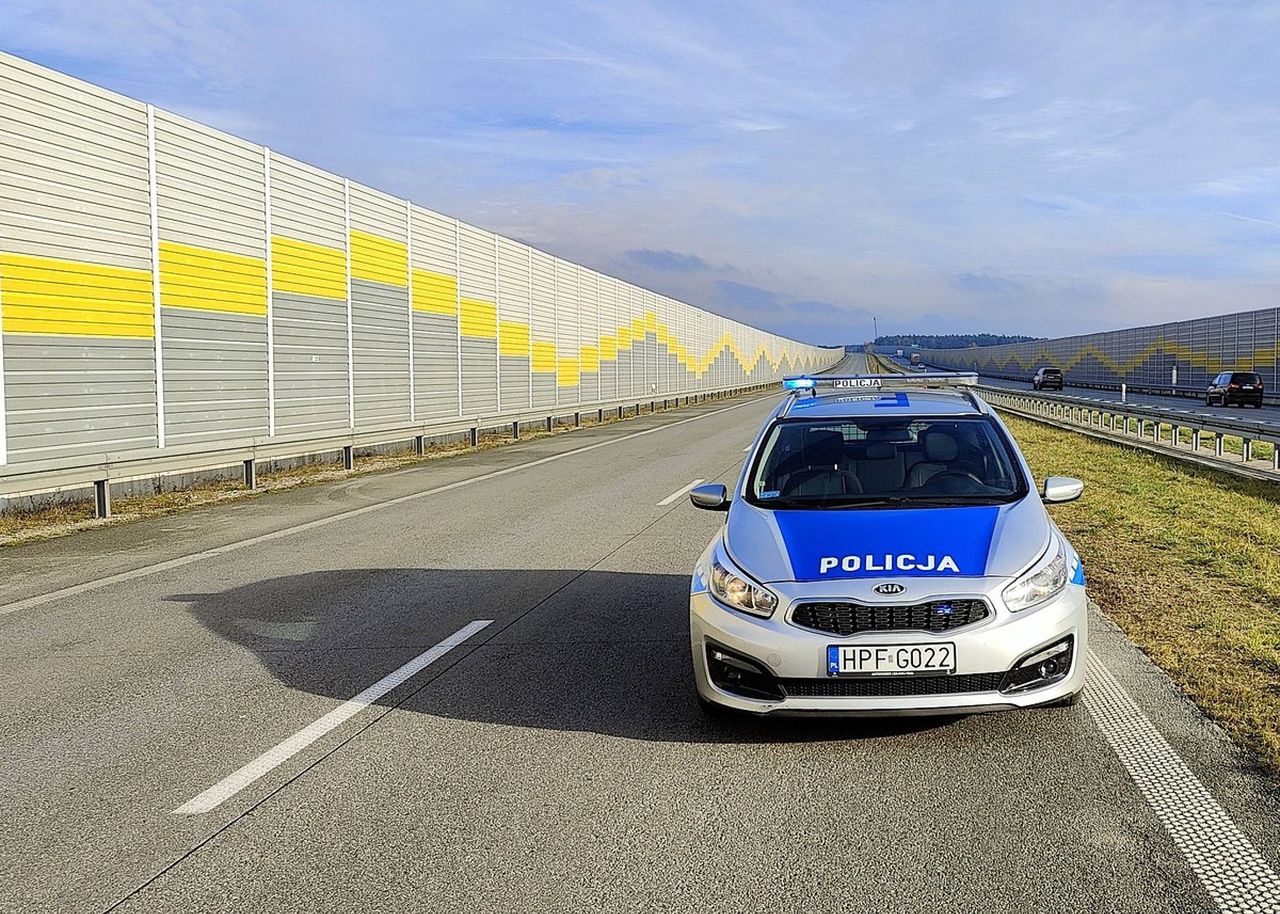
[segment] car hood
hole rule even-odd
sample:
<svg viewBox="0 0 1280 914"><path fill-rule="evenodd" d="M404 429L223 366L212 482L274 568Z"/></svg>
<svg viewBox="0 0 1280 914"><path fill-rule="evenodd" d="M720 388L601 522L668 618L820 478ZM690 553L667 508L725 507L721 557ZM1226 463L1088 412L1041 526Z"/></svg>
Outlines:
<svg viewBox="0 0 1280 914"><path fill-rule="evenodd" d="M1051 534L1051 522L1041 502L1034 494L1012 504L902 509L765 510L736 498L730 510L725 531L726 548L732 560L753 577L763 582L839 580L845 578L960 577L1013 577L1044 553Z"/></svg>

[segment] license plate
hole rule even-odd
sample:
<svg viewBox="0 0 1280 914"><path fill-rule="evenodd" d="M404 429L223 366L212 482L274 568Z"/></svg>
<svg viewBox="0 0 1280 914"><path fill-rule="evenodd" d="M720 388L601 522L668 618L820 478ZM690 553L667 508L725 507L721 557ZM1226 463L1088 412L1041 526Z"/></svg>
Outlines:
<svg viewBox="0 0 1280 914"><path fill-rule="evenodd" d="M885 676L931 674L954 674L956 667L956 652L954 643L878 645L829 645L827 651L827 671L829 676Z"/></svg>

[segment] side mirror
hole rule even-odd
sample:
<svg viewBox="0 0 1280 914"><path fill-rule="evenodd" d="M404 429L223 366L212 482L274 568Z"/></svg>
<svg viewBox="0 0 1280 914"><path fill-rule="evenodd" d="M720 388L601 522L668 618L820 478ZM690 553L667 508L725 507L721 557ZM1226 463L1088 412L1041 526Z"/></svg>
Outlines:
<svg viewBox="0 0 1280 914"><path fill-rule="evenodd" d="M696 507L707 510L720 511L728 511L730 504L730 500L726 486L722 484L705 484L694 487L689 494L690 501Z"/></svg>
<svg viewBox="0 0 1280 914"><path fill-rule="evenodd" d="M1042 500L1047 503L1061 503L1073 501L1080 498L1084 489L1084 483L1076 478L1061 476L1051 476L1044 480L1042 491Z"/></svg>

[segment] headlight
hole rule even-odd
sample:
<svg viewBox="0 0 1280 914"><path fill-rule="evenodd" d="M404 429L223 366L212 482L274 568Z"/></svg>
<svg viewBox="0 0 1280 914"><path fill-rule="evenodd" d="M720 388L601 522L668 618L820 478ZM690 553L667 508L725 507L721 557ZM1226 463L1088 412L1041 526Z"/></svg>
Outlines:
<svg viewBox="0 0 1280 914"><path fill-rule="evenodd" d="M721 550L717 550L712 559L709 579L710 589L714 597L722 603L734 609L767 619L777 607L778 599L773 593L749 579L742 573L733 568L722 556Z"/></svg>
<svg viewBox="0 0 1280 914"><path fill-rule="evenodd" d="M1005 588L1002 595L1007 608L1015 612L1033 607L1048 600L1063 591L1068 579L1068 570L1065 549L1060 538L1055 536L1050 548L1042 559L1019 579Z"/></svg>

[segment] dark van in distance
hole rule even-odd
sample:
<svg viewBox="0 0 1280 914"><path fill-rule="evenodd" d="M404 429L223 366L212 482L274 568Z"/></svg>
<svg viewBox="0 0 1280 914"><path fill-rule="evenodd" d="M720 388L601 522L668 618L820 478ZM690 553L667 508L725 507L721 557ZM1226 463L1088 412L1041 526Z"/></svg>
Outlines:
<svg viewBox="0 0 1280 914"><path fill-rule="evenodd" d="M1228 406L1236 404L1249 405L1262 409L1264 386L1260 375L1254 372L1222 372L1211 381L1206 394L1205 402L1207 406L1219 405Z"/></svg>
<svg viewBox="0 0 1280 914"><path fill-rule="evenodd" d="M1045 366L1038 369L1032 379L1033 390L1063 390L1063 372L1057 368Z"/></svg>

